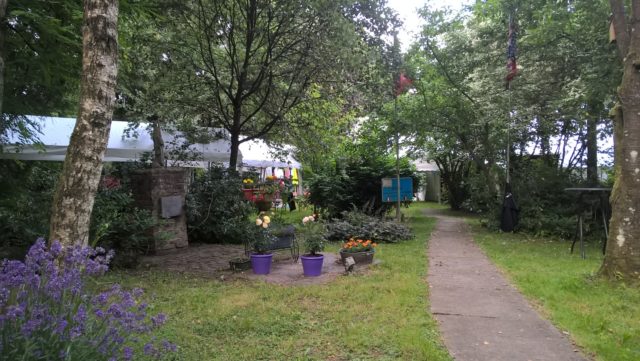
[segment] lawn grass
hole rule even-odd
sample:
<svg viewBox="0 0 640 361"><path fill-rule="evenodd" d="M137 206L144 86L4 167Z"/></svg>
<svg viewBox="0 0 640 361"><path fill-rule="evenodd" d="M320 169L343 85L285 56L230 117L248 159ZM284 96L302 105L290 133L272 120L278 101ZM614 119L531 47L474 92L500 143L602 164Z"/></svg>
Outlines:
<svg viewBox="0 0 640 361"><path fill-rule="evenodd" d="M341 276L326 285L300 286L284 286L240 280L224 281L198 278L188 275L170 274L150 271L133 273L113 273L110 279L132 286L141 287L154 296L152 312L166 312L169 317L168 323L160 330L158 337L169 339L179 345L181 359L190 360L451 360L441 342L435 322L429 313L427 287L425 281L427 259L425 253L426 241L435 223L421 215L420 210L415 206L405 211L416 233L416 239L398 244L384 244L379 246L375 257L383 262L363 274ZM337 251L338 245L332 245L330 251Z"/></svg>
<svg viewBox="0 0 640 361"><path fill-rule="evenodd" d="M571 243L566 241L551 241L519 234L504 234L492 233L481 227L474 221L470 221L476 241L493 261L504 270L520 290L542 310L558 328L570 334L571 338L589 354L594 355L596 360L625 361L640 361L640 289L613 283L595 276L602 262L602 256L599 246L593 245L587 248L587 259L580 259L578 248L573 255L569 253Z"/></svg>

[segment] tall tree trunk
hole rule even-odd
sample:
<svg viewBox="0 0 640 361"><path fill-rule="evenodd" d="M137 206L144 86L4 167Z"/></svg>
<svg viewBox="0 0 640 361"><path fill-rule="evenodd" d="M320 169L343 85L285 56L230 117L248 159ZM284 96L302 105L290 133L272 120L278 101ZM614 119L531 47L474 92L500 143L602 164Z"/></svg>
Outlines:
<svg viewBox="0 0 640 361"><path fill-rule="evenodd" d="M230 154L229 167L228 169L232 171L236 170L239 153L239 134L235 133L231 134Z"/></svg>
<svg viewBox="0 0 640 361"><path fill-rule="evenodd" d="M92 209L102 170L102 162L108 139L115 100L115 90L117 74L117 28L118 6L117 0L84 0L83 49L81 89L78 115L67 151L62 173L58 182L53 202L49 237L67 245L79 242L87 244Z"/></svg>
<svg viewBox="0 0 640 361"><path fill-rule="evenodd" d="M638 70L640 66L640 31L634 31L640 20L640 0L633 0L628 27L625 12L623 0L610 0L619 53L623 63L623 77L618 93L621 111L616 120L615 129L616 164L617 174L611 197L612 209L612 217L610 223L610 232L607 244L605 258L600 271L605 276L640 281L640 138L640 74Z"/></svg>
<svg viewBox="0 0 640 361"><path fill-rule="evenodd" d="M586 142L587 146L587 158L586 162L587 170L587 180L588 184L594 186L598 185L599 181L597 170L597 153L598 149L597 142L597 122L598 116L596 114L592 114L587 120L587 138Z"/></svg>
<svg viewBox="0 0 640 361"><path fill-rule="evenodd" d="M5 24L6 18L6 12L8 0L0 0L0 118L3 110L4 84L5 59L4 42L5 44L6 28Z"/></svg>
<svg viewBox="0 0 640 361"><path fill-rule="evenodd" d="M165 166L164 141L162 137L162 133L159 119L157 116L153 116L149 118L149 120L152 126L152 133L153 149L154 153L152 165L153 168L161 168Z"/></svg>
<svg viewBox="0 0 640 361"><path fill-rule="evenodd" d="M230 150L229 170L234 171L236 170L239 154L240 137L240 133L242 128L241 120L242 112L242 105L240 101L241 97L241 93L239 93L234 101L233 120L232 126L230 130L230 135L231 139Z"/></svg>

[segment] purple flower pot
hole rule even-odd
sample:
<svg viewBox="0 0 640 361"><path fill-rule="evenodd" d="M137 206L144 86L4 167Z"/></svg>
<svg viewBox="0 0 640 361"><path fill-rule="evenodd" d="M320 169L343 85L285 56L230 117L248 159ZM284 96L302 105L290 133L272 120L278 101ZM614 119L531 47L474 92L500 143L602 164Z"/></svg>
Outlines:
<svg viewBox="0 0 640 361"><path fill-rule="evenodd" d="M251 254L250 256L252 268L254 273L264 275L269 274L271 270L272 258L273 254Z"/></svg>
<svg viewBox="0 0 640 361"><path fill-rule="evenodd" d="M304 276L314 277L317 276L321 276L322 268L324 257L323 255L316 255L314 256L304 255L299 257L302 261L303 271Z"/></svg>

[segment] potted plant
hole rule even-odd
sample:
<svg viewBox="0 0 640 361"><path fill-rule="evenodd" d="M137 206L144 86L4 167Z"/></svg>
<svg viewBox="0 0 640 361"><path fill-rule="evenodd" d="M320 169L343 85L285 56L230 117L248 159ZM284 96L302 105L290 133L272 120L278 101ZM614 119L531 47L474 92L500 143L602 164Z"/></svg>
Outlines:
<svg viewBox="0 0 640 361"><path fill-rule="evenodd" d="M254 187L254 183L253 179L249 178L245 178L244 180L243 178L243 192L245 200L254 201L256 197L256 190Z"/></svg>
<svg viewBox="0 0 640 361"><path fill-rule="evenodd" d="M271 209L273 201L279 189L278 185L273 181L268 181L257 186L257 194L254 201L259 211L265 212Z"/></svg>
<svg viewBox="0 0 640 361"><path fill-rule="evenodd" d="M320 276L322 269L324 256L318 252L324 251L326 231L324 224L319 221L313 216L303 217L302 226L300 229L300 235L303 241L305 252L306 253L299 258L302 260L303 272L305 276Z"/></svg>
<svg viewBox="0 0 640 361"><path fill-rule="evenodd" d="M258 231L253 236L253 241L251 242L252 250L250 257L252 269L255 274L269 274L271 269L272 259L272 254L270 250L270 246L273 241L273 236L268 229L271 222L270 217L264 213L260 213L255 222Z"/></svg>
<svg viewBox="0 0 640 361"><path fill-rule="evenodd" d="M374 256L377 245L376 243L369 240L356 239L352 237L346 242L344 242L340 250L340 255L344 264L345 259L349 257L353 258L356 264L371 264Z"/></svg>

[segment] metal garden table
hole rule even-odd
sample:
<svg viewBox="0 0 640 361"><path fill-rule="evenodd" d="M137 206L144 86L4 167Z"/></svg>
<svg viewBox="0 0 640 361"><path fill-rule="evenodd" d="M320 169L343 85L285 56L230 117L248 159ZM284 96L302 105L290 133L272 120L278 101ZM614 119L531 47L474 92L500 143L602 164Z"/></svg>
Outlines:
<svg viewBox="0 0 640 361"><path fill-rule="evenodd" d="M603 225L605 236L603 248L603 253L604 253L608 236L608 229L607 218L605 210L607 209L609 195L611 191L611 188L594 187L578 187L576 188L564 188L565 191L578 193L578 202L576 206L577 217L578 215L576 234L571 246L571 252L572 254L576 242L580 240L581 258L586 258L584 245L583 228L585 212L590 212L597 216L598 212L602 218Z"/></svg>

